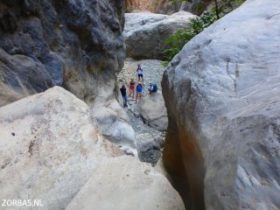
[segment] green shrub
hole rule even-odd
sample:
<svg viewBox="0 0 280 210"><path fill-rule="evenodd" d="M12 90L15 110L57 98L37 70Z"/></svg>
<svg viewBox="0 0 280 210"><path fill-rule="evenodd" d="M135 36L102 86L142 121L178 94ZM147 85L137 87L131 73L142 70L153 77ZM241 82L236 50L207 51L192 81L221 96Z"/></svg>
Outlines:
<svg viewBox="0 0 280 210"><path fill-rule="evenodd" d="M196 35L198 34L205 28L212 24L216 19L216 17L214 13L205 12L201 17L198 17L190 20L190 25L187 29L183 29L178 31L165 40L165 45L166 43L168 49L164 50L164 60L168 62L164 62L164 64L166 64L170 61L171 61L174 56L181 50L184 45Z"/></svg>
<svg viewBox="0 0 280 210"><path fill-rule="evenodd" d="M230 12L235 8L242 4L245 0L221 0L219 1L215 1L216 5L210 12L205 12L199 17L192 19L191 19L189 27L186 29L180 30L175 33L165 40L165 44L167 45L167 49L164 50L164 60L163 65L167 65L169 61L171 61L174 56L183 48L183 46L195 36L204 30L204 28L208 27L209 26L222 16Z"/></svg>
<svg viewBox="0 0 280 210"><path fill-rule="evenodd" d="M192 38L193 38L195 34L190 30L179 30L173 35L169 37L166 41L166 43L168 47L165 51L164 49L164 60L169 61L180 51L185 44L187 42Z"/></svg>

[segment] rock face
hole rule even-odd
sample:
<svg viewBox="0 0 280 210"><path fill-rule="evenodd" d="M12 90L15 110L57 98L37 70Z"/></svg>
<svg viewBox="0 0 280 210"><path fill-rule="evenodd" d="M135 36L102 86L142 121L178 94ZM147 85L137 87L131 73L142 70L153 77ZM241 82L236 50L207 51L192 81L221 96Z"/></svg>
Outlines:
<svg viewBox="0 0 280 210"><path fill-rule="evenodd" d="M165 0L126 0L126 8L127 12L140 11L149 11L157 13L166 14L171 14L179 11L182 4L182 1L180 0L173 1Z"/></svg>
<svg viewBox="0 0 280 210"><path fill-rule="evenodd" d="M161 131L165 131L167 128L168 121L166 108L165 106L161 91L150 95L148 95L142 99L139 103L139 112L145 123L152 127Z"/></svg>
<svg viewBox="0 0 280 210"><path fill-rule="evenodd" d="M26 1L9 1L3 0L0 4L0 86L1 90L0 97L0 106L34 93L43 91L55 85L64 87L89 104L95 103L101 107L108 106L113 107L109 103L117 110L108 109L112 114L101 119L100 115L92 117L99 120L101 129L113 141L118 142L123 141L134 145L133 130L128 123L118 118L125 113L117 107L114 93L115 81L115 74L122 68L125 55L122 33L124 21L124 2L120 0L113 1L83 0L74 1L68 0L40 1L36 2ZM94 110L100 108L94 106ZM111 121L111 124L103 124ZM108 125L113 125L108 129ZM122 129L126 132L121 133Z"/></svg>
<svg viewBox="0 0 280 210"><path fill-rule="evenodd" d="M154 11L157 13L167 14L171 14L180 11L185 11L190 12L197 15L201 15L208 7L209 5L213 4L214 0L190 0L186 1L178 0L171 0L173 1L167 0L155 0L157 3L153 5L156 5Z"/></svg>
<svg viewBox="0 0 280 210"><path fill-rule="evenodd" d="M169 120L167 139L164 155L164 162L175 184L183 196L187 207L191 209L206 209L210 210L225 209L258 209L275 210L280 208L279 194L280 164L280 96L279 92L280 66L279 56L280 52L279 44L280 18L278 9L280 5L279 0L250 0L205 30L186 45L170 64L165 74L162 82Z"/></svg>
<svg viewBox="0 0 280 210"><path fill-rule="evenodd" d="M163 58L163 50L166 48L165 41L169 36L173 34L180 29L186 28L191 18L194 18L195 16L187 12L182 11L169 16L167 15L156 14L147 12L135 13L126 13L125 16L126 23L125 24L124 34L126 46L127 55L130 57L139 59L140 58L154 58L159 59Z"/></svg>
<svg viewBox="0 0 280 210"><path fill-rule="evenodd" d="M150 11L154 11L154 7L155 1L153 0L125 0L126 6L126 11L129 12L138 11L136 10L144 11L142 10Z"/></svg>
<svg viewBox="0 0 280 210"><path fill-rule="evenodd" d="M63 86L82 99L88 101L92 101L97 94L95 89L99 82L114 79L114 74L121 69L125 55L122 34L124 20L123 16L124 2L121 0L112 1L84 0L72 1L68 0L40 1L16 1L3 0L0 4L0 85L2 92L0 96L0 105L6 104L24 96L30 94L43 91L55 85Z"/></svg>
<svg viewBox="0 0 280 210"><path fill-rule="evenodd" d="M126 9L128 12L137 11L149 11L157 13L166 14L171 14L177 12L181 10L187 11L195 14L200 15L213 0L191 0L187 1L177 0L132 0L126 0Z"/></svg>
<svg viewBox="0 0 280 210"><path fill-rule="evenodd" d="M135 139L135 133L131 125L127 114L124 110L120 105L116 99L111 96L114 90L114 84L106 86L100 86L98 91L97 100L92 104L91 113L93 119L97 121L99 129L106 138L115 143L122 146L127 147L127 152L135 155L138 153L134 149L136 148Z"/></svg>
<svg viewBox="0 0 280 210"><path fill-rule="evenodd" d="M94 123L90 118L90 112L88 106L73 95L61 88L55 87L43 93L26 98L5 106L0 109L0 173L0 199L41 199L43 206L39 209L52 209L56 210L65 208L74 196L86 182L97 166L104 160L110 157L121 155L122 153L118 148L107 141L103 141L102 137Z"/></svg>
<svg viewBox="0 0 280 210"><path fill-rule="evenodd" d="M134 209L137 210L144 209L155 210L159 209L164 210L185 210L184 205L179 195L172 187L164 176L153 168L130 157L120 157L106 162L103 166L99 167L87 183L72 201L66 209L69 210L90 210L94 209L103 210L109 210L113 209L124 210L130 210Z"/></svg>

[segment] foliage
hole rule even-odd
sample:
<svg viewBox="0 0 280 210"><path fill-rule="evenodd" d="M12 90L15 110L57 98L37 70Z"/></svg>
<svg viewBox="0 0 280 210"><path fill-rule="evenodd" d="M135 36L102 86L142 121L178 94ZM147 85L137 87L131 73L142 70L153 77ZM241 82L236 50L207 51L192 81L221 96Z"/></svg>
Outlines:
<svg viewBox="0 0 280 210"><path fill-rule="evenodd" d="M169 47L164 51L164 59L165 61L169 61L181 50L184 45L196 35L200 33L202 30L210 25L215 21L216 21L216 17L214 13L205 12L201 17L198 17L190 20L190 25L187 29L183 29L176 32L176 33L165 40L165 44Z"/></svg>
<svg viewBox="0 0 280 210"><path fill-rule="evenodd" d="M214 8L216 15L218 18L218 19L226 14L230 12L242 4L245 0L215 0L215 8Z"/></svg>
<svg viewBox="0 0 280 210"><path fill-rule="evenodd" d="M167 49L164 50L164 65L167 65L169 61L171 61L174 56L182 49L185 44L198 34L203 31L203 29L209 26L222 16L230 12L235 8L242 4L245 0L215 0L215 7L209 12L205 12L199 17L192 19L191 19L189 27L186 29L180 30L175 33L165 40L166 46L167 44Z"/></svg>

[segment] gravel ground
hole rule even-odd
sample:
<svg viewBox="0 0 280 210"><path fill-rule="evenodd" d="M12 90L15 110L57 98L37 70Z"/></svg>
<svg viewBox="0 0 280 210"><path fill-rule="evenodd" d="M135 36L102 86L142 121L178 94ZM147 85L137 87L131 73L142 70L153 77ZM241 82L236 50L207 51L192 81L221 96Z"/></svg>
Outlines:
<svg viewBox="0 0 280 210"><path fill-rule="evenodd" d="M137 64L141 64L142 67L144 71L144 92L147 93L148 86L150 82L155 83L158 85L159 90L161 90L161 81L164 70L165 69L161 64L162 61L158 60L147 59L145 60L139 60L137 61L130 58L129 58L125 60L124 66L121 72L119 73L118 78L119 82L123 82L124 81L128 84L131 78L133 78L136 82L137 80L137 74L136 72Z"/></svg>
<svg viewBox="0 0 280 210"><path fill-rule="evenodd" d="M126 109L132 125L136 133L137 150L138 150L140 160L145 162L149 162L153 164L157 162L161 155L161 150L165 137L165 133L157 130L145 124L141 118L140 114L139 114L137 105L132 98L128 98L128 108ZM128 84L132 77L137 82L137 76L136 72L137 64L141 64L144 71L144 98L148 91L148 86L150 82L158 84L158 89L161 90L161 81L164 70L160 60L153 60L149 59L143 60L138 60L138 61L128 58L125 62L124 66L118 77L119 86L124 83Z"/></svg>

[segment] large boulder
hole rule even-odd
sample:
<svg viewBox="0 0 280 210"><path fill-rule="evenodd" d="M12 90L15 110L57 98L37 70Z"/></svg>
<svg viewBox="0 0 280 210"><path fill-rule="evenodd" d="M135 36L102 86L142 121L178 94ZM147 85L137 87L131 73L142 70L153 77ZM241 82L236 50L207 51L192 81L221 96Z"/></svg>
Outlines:
<svg viewBox="0 0 280 210"><path fill-rule="evenodd" d="M161 92L159 91L155 93L153 93L144 97L140 101L138 105L139 109L139 113L145 123L154 128L161 131L165 131L167 128L168 122L167 113L163 97Z"/></svg>
<svg viewBox="0 0 280 210"><path fill-rule="evenodd" d="M171 15L154 14L149 12L129 13L125 13L125 23L124 34L126 46L127 56L135 58L155 58L159 59L163 58L163 52L166 47L165 41L169 36L173 34L177 31L181 29L187 28L189 23L190 19L196 17L190 13L182 11Z"/></svg>
<svg viewBox="0 0 280 210"><path fill-rule="evenodd" d="M189 209L205 209L209 210L226 209L242 209L275 210L280 208L280 190L279 186L280 174L280 95L279 44L280 18L279 14L280 0L251 0L245 2L242 6L215 23L189 42L177 56L173 59L164 75L162 83L164 96L167 106L169 121L167 139L164 154L164 162L178 189L184 197L185 202Z"/></svg>
<svg viewBox="0 0 280 210"><path fill-rule="evenodd" d="M103 210L110 210L114 209L119 210L138 210L142 209L153 210L184 210L185 208L183 203L177 192L172 187L164 175L148 164L142 163L131 157L126 156L126 157L115 158L106 162L101 166L97 168L95 173L68 206L65 210L90 210L94 209Z"/></svg>
<svg viewBox="0 0 280 210"><path fill-rule="evenodd" d="M121 155L122 153L118 147L114 146L109 141L104 141L94 122L90 119L90 111L87 105L72 94L61 88L55 87L43 93L28 97L0 108L0 196L0 200L7 199L36 200L40 200L43 206L36 208L45 209L54 209L52 210L64 209L84 184L85 184L96 167L108 158Z"/></svg>
<svg viewBox="0 0 280 210"><path fill-rule="evenodd" d="M115 73L121 69L125 57L124 44L122 33L124 21L124 1L119 0L113 1L106 0L102 1L96 0L80 0L74 1L70 0L22 1L17 0L13 1L7 0L2 0L0 4L0 85L1 89L0 100L0 106L11 102L26 95L44 91L48 88L57 85L65 87L80 98L89 102L93 101L97 94L96 87L102 81L107 81L114 78Z"/></svg>

